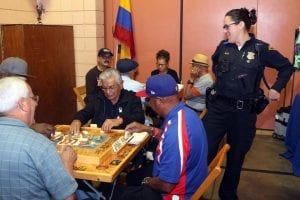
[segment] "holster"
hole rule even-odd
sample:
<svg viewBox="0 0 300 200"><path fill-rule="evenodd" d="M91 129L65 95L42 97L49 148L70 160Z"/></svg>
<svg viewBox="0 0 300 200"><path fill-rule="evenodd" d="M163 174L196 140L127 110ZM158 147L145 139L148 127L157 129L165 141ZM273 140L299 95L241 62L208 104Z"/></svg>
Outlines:
<svg viewBox="0 0 300 200"><path fill-rule="evenodd" d="M255 114L260 114L267 106L269 104L269 100L268 99L264 94L263 90L260 87L259 89L259 94L257 98L256 98L254 103L254 107L253 107L255 112L257 113Z"/></svg>

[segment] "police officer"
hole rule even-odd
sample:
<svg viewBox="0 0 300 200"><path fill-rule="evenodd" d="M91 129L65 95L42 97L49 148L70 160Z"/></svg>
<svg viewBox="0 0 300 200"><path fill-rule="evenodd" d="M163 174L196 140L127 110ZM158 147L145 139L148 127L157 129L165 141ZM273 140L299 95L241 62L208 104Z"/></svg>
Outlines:
<svg viewBox="0 0 300 200"><path fill-rule="evenodd" d="M285 86L293 72L293 68L288 59L284 57L277 51L269 47L267 43L256 39L249 32L251 25L255 24L257 19L255 9L250 11L245 8L231 10L225 14L223 29L227 39L220 43L212 57L213 63L213 71L216 77L214 88L210 93L208 99L208 112L204 119L204 124L207 134L209 150L208 160L209 162L213 159L217 152L219 143L227 133L227 142L231 147L227 157L227 162L224 176L219 189L219 195L222 200L238 200L237 189L239 183L241 168L246 154L249 150L252 144L256 131L256 127L257 113L261 112L263 107L268 104L264 101L257 101L260 89L259 88L265 66L274 68L279 72L276 81L268 92L268 98L271 100L279 100L280 96L280 92Z"/></svg>

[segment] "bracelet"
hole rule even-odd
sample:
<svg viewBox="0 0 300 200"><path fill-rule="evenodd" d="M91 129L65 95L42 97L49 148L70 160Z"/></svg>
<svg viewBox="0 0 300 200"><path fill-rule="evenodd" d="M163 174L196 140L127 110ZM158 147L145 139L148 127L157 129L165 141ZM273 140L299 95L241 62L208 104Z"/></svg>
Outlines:
<svg viewBox="0 0 300 200"><path fill-rule="evenodd" d="M193 81L189 80L188 79L187 84L189 84L193 85L195 83Z"/></svg>

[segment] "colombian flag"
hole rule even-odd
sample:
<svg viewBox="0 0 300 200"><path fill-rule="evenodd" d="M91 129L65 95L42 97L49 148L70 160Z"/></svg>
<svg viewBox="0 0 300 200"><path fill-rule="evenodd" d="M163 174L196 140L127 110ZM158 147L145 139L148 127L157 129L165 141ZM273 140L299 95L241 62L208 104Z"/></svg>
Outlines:
<svg viewBox="0 0 300 200"><path fill-rule="evenodd" d="M130 4L130 0L120 0L116 22L114 32L113 34L115 38L116 38L120 41L121 45L120 58L130 58L130 59L135 57L135 52L133 36L132 21Z"/></svg>

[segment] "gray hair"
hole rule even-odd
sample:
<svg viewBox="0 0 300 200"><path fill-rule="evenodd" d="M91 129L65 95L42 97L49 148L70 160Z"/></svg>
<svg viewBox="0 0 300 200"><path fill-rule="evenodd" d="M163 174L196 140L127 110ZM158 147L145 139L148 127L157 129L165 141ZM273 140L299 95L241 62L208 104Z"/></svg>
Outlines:
<svg viewBox="0 0 300 200"><path fill-rule="evenodd" d="M122 79L120 73L117 69L113 68L108 68L102 72L99 76L99 80L102 81L112 77L114 77L117 83L122 83Z"/></svg>
<svg viewBox="0 0 300 200"><path fill-rule="evenodd" d="M17 77L5 77L0 79L0 113L4 114L8 112L17 107L18 102L22 97L26 97L25 98L29 96L29 90L26 82L23 80Z"/></svg>

